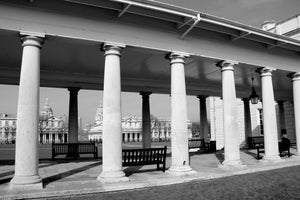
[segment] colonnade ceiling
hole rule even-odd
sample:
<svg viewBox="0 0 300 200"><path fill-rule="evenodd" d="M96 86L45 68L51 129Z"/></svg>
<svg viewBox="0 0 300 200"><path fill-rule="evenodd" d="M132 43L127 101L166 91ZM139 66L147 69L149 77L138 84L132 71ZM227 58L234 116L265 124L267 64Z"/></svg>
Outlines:
<svg viewBox="0 0 300 200"><path fill-rule="evenodd" d="M258 68L268 66L279 69L273 73L273 79L275 98L279 100L292 100L292 84L287 75L292 72L298 72L300 60L300 42L292 39L270 33L209 15L181 8L160 5L158 2L145 1L142 5L149 3L148 7L142 7L139 1L130 1L131 7L125 10L126 5L117 0L108 1L84 0L75 0L55 1L51 0L35 1L0 0L0 83L18 85L22 55L22 47L19 34L23 31L45 34L45 40L41 52L41 86L62 88L73 87L79 87L83 89L103 90L104 64L104 53L100 47L105 42L121 43L127 46L122 50L121 63L121 77L122 91L132 92L149 91L156 93L170 94L171 76L170 61L164 57L172 51L180 51L191 55L186 60L185 71L187 94L192 95L206 95L221 96L222 86L220 68L216 67L217 63L223 60L231 60L239 62L234 71L237 97L243 98L250 96L252 83L251 78L255 78L253 84L258 94L261 95L260 76L255 72ZM192 19L196 20L195 16L202 18L194 29L187 33L191 24L185 22Z"/></svg>
<svg viewBox="0 0 300 200"><path fill-rule="evenodd" d="M101 49L101 43L83 40L79 40L59 37L47 36L41 51L41 86L65 88L70 87L79 87L83 89L103 90L104 63L104 53ZM150 49L128 46L122 50L121 63L122 91L135 92L146 91L150 91L154 93L161 93L170 94L170 88L171 74L170 61L165 58L168 52ZM187 94L192 95L210 95L221 96L222 87L221 78L221 71L215 64L222 60L198 56L192 56L186 59L185 69ZM3 84L11 84L18 85L22 54L22 48L20 39L18 32L8 31L0 31L0 42L2 49L0 52L0 82ZM242 98L250 95L252 83L250 78L254 78L253 85L260 96L260 75L254 71L259 67L240 63L235 68L235 80L237 91L237 96ZM291 100L292 94L292 87L291 80L286 76L291 72L279 70L273 72L273 80L276 99L286 99Z"/></svg>

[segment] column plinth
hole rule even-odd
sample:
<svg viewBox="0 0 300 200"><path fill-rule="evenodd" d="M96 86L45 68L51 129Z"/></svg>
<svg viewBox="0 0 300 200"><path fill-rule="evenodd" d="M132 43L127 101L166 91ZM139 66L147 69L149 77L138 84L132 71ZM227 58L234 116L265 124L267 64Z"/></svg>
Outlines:
<svg viewBox="0 0 300 200"><path fill-rule="evenodd" d="M193 171L189 164L188 139L187 113L186 95L185 78L184 64L185 64L184 60L188 55L181 53L172 52L169 57L171 66L171 127L172 135L171 133L172 157L172 164L170 168L166 173L173 175L184 175L196 173L197 172Z"/></svg>
<svg viewBox="0 0 300 200"><path fill-rule="evenodd" d="M22 59L20 80L18 100L17 122L16 137L15 169L15 174L10 183L10 189L42 189L42 179L38 173L38 164L39 154L38 145L39 123L39 98L40 76L40 50L43 40L42 38L31 36L22 37L23 47L23 52Z"/></svg>
<svg viewBox="0 0 300 200"><path fill-rule="evenodd" d="M264 137L264 141L265 155L262 160L269 161L273 161L280 160L279 154L278 141L278 136L277 123L275 105L273 88L272 79L272 72L276 69L265 67L258 69L258 73L259 72L261 77L262 93L262 97L263 117Z"/></svg>
<svg viewBox="0 0 300 200"><path fill-rule="evenodd" d="M296 73L295 73L290 77L292 77L293 87L293 92L294 110L295 123L296 141L296 152L295 156L299 158L300 158L300 72Z"/></svg>
<svg viewBox="0 0 300 200"><path fill-rule="evenodd" d="M223 122L224 144L224 160L221 166L227 167L239 167L243 164L240 159L239 138L239 133L237 129L238 125L237 118L236 93L235 87L234 72L234 66L238 64L238 62L225 60L221 62L216 65L221 68L222 78L222 87L223 109Z"/></svg>
<svg viewBox="0 0 300 200"><path fill-rule="evenodd" d="M119 182L129 181L122 169L122 139L121 108L121 82L120 63L121 49L125 47L125 45L115 44L110 44L106 43L103 47L105 59L104 83L103 100L103 143L103 147L102 157L103 161L102 170L101 174L98 176L97 180L104 183Z"/></svg>

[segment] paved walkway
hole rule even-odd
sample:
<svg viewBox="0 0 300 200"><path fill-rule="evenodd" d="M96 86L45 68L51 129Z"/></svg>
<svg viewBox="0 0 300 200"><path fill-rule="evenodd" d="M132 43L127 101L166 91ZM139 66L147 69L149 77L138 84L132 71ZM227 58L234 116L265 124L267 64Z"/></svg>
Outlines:
<svg viewBox="0 0 300 200"><path fill-rule="evenodd" d="M274 163L267 163L256 160L256 150L243 150L241 153L241 159L246 166L239 169L227 169L219 166L223 159L223 152L219 151L215 153L206 154L195 152L190 152L190 162L193 169L197 171L197 174L191 176L177 177L171 176L160 171L156 171L156 165L137 167L133 167L123 168L128 177L129 175L130 181L125 183L103 184L95 180L102 170L101 159L92 159L82 158L78 161L68 160L63 160L53 161L45 159L40 161L39 175L44 179L44 190L20 191L9 191L9 182L13 175L14 166L12 162L0 162L0 198L4 199L31 198L70 196L80 194L87 194L110 191L116 191L120 190L141 188L155 186L159 186L182 183L194 180L203 180L255 172L300 165L300 159L296 157L283 157L282 161ZM167 167L170 167L171 156L167 157ZM292 154L296 150L292 149Z"/></svg>

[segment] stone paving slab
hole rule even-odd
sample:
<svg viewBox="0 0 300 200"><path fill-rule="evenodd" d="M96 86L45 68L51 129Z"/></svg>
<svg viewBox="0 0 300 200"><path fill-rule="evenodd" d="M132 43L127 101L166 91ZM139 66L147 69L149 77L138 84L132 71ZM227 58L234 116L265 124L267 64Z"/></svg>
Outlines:
<svg viewBox="0 0 300 200"><path fill-rule="evenodd" d="M88 194L101 192L116 191L131 189L177 184L195 180L204 180L256 172L300 165L300 158L296 157L284 157L281 162L263 162L255 159L255 151L241 151L241 160L247 166L240 168L225 168L219 167L222 160L222 152L208 154L194 153L190 153L190 162L193 169L197 171L195 175L175 177L161 171L156 171L156 165L147 166L124 168L125 173L129 176L130 181L121 183L105 184L101 183L96 180L102 169L101 160L99 159L71 161L42 161L40 164L39 174L44 180L44 189L40 190L20 191L15 190L10 192L9 188L9 181L13 174L14 165L0 165L0 199L21 199L69 196L83 194ZM167 162L167 168L171 165L169 156Z"/></svg>

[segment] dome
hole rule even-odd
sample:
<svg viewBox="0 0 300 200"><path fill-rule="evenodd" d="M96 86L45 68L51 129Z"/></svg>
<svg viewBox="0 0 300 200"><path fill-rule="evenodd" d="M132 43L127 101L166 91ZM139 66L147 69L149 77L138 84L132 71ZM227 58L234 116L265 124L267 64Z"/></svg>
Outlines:
<svg viewBox="0 0 300 200"><path fill-rule="evenodd" d="M53 116L53 111L51 107L49 106L48 102L48 98L45 99L45 104L42 109L41 113L42 115Z"/></svg>

